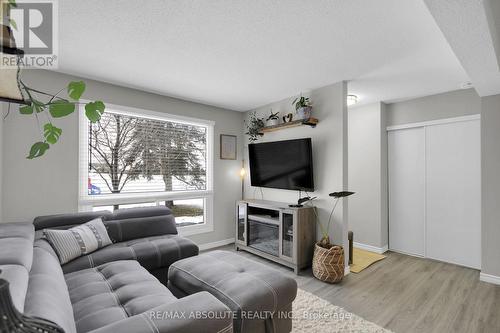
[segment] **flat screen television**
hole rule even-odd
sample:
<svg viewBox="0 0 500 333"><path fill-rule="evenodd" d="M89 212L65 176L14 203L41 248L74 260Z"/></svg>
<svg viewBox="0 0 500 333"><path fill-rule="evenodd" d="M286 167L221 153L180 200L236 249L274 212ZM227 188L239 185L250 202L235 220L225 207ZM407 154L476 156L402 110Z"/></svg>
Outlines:
<svg viewBox="0 0 500 333"><path fill-rule="evenodd" d="M305 139L300 139L272 142L253 144L249 144L249 158L251 186L292 190L314 191L312 152L312 145L310 137Z"/></svg>

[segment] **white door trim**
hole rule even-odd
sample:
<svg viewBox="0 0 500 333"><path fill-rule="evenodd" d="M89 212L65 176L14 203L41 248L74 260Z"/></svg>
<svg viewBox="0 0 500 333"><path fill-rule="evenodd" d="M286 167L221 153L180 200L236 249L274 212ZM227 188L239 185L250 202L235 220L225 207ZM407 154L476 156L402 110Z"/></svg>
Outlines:
<svg viewBox="0 0 500 333"><path fill-rule="evenodd" d="M392 131L419 127L423 127L442 124L450 123L467 121L476 120L480 120L481 118L480 114L476 114L474 115L464 116L458 117L441 119L429 121L412 123L405 124L399 125L389 126L385 129L388 131Z"/></svg>

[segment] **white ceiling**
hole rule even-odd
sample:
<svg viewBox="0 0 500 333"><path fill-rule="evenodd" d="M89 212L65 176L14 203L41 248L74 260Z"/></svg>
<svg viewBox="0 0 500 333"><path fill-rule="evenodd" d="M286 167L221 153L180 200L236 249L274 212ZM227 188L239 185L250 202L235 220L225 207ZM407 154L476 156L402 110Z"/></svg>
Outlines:
<svg viewBox="0 0 500 333"><path fill-rule="evenodd" d="M348 92L360 95L360 104L382 100L386 102L458 89L463 82L469 79L422 0L274 0L181 0L173 1L65 0L59 2L60 18L60 44L59 71L240 111L244 111L312 89L344 80L351 80Z"/></svg>
<svg viewBox="0 0 500 333"><path fill-rule="evenodd" d="M500 7L500 0L424 0L429 9L464 68L467 72L476 90L481 97L500 93L500 75L498 62L500 58Z"/></svg>

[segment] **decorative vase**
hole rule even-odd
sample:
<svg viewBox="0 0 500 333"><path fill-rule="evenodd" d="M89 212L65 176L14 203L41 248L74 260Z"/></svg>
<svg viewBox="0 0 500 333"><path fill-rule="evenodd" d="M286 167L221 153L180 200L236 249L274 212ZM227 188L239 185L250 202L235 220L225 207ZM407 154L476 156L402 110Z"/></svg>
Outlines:
<svg viewBox="0 0 500 333"><path fill-rule="evenodd" d="M339 283L343 279L345 266L344 261L344 249L340 246L329 244L325 248L318 243L316 243L313 258L312 267L313 275L320 280L329 283Z"/></svg>
<svg viewBox="0 0 500 333"><path fill-rule="evenodd" d="M298 109L297 110L297 116L299 119L306 120L310 118L311 116L312 110L312 106L307 106L309 107L301 107Z"/></svg>
<svg viewBox="0 0 500 333"><path fill-rule="evenodd" d="M288 114L282 117L282 119L284 123L291 122L293 119L293 115L292 113L288 113Z"/></svg>
<svg viewBox="0 0 500 333"><path fill-rule="evenodd" d="M275 126L279 124L279 119L269 119L271 120L267 120L267 126Z"/></svg>

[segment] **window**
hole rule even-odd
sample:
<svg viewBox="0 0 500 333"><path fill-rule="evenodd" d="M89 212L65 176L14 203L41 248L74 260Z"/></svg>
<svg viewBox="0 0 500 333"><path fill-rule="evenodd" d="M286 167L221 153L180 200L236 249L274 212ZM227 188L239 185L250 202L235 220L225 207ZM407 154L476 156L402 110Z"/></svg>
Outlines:
<svg viewBox="0 0 500 333"><path fill-rule="evenodd" d="M165 205L171 208L176 218L176 222L184 234L213 231L211 216L213 197L211 178L212 168L213 123L202 120L166 115L161 113L108 106L99 123L93 124L87 121L84 116L80 116L80 210L85 211L110 210L143 206Z"/></svg>
<svg viewBox="0 0 500 333"><path fill-rule="evenodd" d="M153 202L129 204L125 204L119 205L119 208L149 207L159 205L165 205L170 207L174 216L178 227L191 226L204 224L205 220L205 203L203 198L199 198L197 199L189 199L173 200L172 204L167 201ZM93 211L107 211L111 212L116 208L112 205L108 205L106 206L93 206Z"/></svg>

